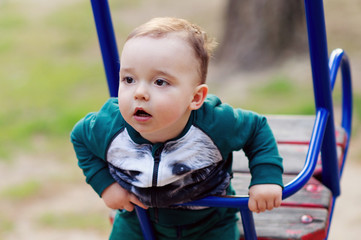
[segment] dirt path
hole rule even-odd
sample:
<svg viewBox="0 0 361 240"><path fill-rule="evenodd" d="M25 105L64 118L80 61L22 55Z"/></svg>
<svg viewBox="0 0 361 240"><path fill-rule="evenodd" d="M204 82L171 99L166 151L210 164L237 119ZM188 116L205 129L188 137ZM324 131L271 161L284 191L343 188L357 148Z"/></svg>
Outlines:
<svg viewBox="0 0 361 240"><path fill-rule="evenodd" d="M361 189L360 185L361 179L361 172L360 151L358 148L361 144L361 136L355 136L352 140L347 162L346 162L341 180L341 196L337 199L335 207L334 216L332 222L329 240L346 239L355 240L360 239L361 233L361 206L360 202L361 196Z"/></svg>
<svg viewBox="0 0 361 240"><path fill-rule="evenodd" d="M360 202L361 196L361 189L359 185L361 178L361 165L353 161L349 161L345 167L341 182L341 196L337 199L335 207L334 217L333 217L329 239L332 240L342 239L355 240L360 239L361 231L360 227L361 225L361 206Z"/></svg>

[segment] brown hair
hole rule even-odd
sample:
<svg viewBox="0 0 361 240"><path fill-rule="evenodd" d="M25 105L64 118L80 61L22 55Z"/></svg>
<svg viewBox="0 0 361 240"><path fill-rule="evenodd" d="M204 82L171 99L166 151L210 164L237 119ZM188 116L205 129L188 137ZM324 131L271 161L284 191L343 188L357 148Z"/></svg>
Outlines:
<svg viewBox="0 0 361 240"><path fill-rule="evenodd" d="M184 19L167 17L161 18L154 18L142 25L134 29L128 36L127 41L133 38L144 36L158 37L162 37L170 33L185 33L185 39L190 45L193 50L200 64L199 74L200 72L201 83L205 83L207 75L208 65L212 52L216 45L216 43L213 39L209 39L205 31L202 30L199 26L195 25Z"/></svg>

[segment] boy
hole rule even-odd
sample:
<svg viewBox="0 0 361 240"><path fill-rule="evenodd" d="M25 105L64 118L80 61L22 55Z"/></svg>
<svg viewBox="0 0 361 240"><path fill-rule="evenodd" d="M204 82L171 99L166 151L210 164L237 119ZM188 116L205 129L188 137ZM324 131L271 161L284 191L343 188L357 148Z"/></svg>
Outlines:
<svg viewBox="0 0 361 240"><path fill-rule="evenodd" d="M139 224L133 211L135 205L148 209L158 239L221 239L238 239L239 235L236 224L237 219L235 209L175 206L179 204L212 195L235 194L230 184L232 156L233 151L243 149L247 155L252 176L249 192L250 196L249 209L257 213L277 207L281 204L282 190L282 160L279 156L275 140L265 118L251 112L232 108L228 105L222 104L218 98L207 94L209 89L205 83L209 58L214 44L200 28L183 19L169 18L155 18L134 30L128 37L122 51L121 58L120 81L118 99L109 99L99 112L89 114L76 125L71 136L78 159L87 181L102 198L107 206L113 209L118 209L110 239L142 239Z"/></svg>

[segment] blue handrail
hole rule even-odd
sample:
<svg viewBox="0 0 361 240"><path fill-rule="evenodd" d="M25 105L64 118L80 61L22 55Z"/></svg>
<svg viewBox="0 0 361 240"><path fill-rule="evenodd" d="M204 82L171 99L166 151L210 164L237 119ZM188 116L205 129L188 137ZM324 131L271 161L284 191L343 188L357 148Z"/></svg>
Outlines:
<svg viewBox="0 0 361 240"><path fill-rule="evenodd" d="M341 67L342 75L342 111L343 109L342 116L342 121L341 126L344 128L348 135L349 140L351 135L352 119L352 101L353 103L352 95L352 91L351 74L349 61L347 56L343 49L335 49L330 56L329 65L330 71L331 85L333 90L336 80L337 72Z"/></svg>
<svg viewBox="0 0 361 240"><path fill-rule="evenodd" d="M154 240L156 239L155 236L149 217L147 210L144 209L138 206L135 206L135 210L140 223L143 235L146 240Z"/></svg>
<svg viewBox="0 0 361 240"><path fill-rule="evenodd" d="M284 189L282 198L284 199L289 197L302 188L308 181L311 177L317 164L317 161L322 144L322 142L327 122L328 112L324 109L320 109L317 113L312 133L309 147L305 163L301 172L297 175L295 179L286 185ZM248 209L248 196L242 197L230 197L232 196L223 197L209 196L209 197L183 204L189 206L200 206L223 207L230 207L244 209Z"/></svg>
<svg viewBox="0 0 361 240"><path fill-rule="evenodd" d="M336 49L331 52L329 63L330 75L331 83L331 87L333 90L335 84L338 70L341 68L342 78L342 120L341 125L347 134L347 138L345 146L345 152L340 169L340 177L342 174L344 165L348 150L349 142L351 137L352 121L352 112L353 108L352 101L353 103L352 90L351 73L350 68L350 64L347 56L343 49Z"/></svg>
<svg viewBox="0 0 361 240"><path fill-rule="evenodd" d="M348 151L349 144L351 135L352 119L352 91L351 78L350 65L346 53L341 49L336 49L331 53L329 61L330 81L332 90L333 91L336 80L338 70L341 68L342 74L342 121L341 125L346 132L347 136L343 157L340 168L340 176L341 178L344 166ZM329 232L331 222L332 222L335 203L336 201L335 195L332 199L331 208L329 211L329 226L327 230L327 239Z"/></svg>

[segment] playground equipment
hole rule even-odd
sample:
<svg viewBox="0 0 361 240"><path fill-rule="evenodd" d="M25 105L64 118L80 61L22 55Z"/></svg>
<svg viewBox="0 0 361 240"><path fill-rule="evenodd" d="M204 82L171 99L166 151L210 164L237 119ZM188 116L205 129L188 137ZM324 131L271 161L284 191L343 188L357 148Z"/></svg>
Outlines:
<svg viewBox="0 0 361 240"><path fill-rule="evenodd" d="M316 112L315 116L269 116L268 120L278 142L281 155L283 156L285 168L284 181L286 185L283 191L283 202L281 207L272 211L253 216L248 207L248 196L220 197L209 197L185 204L188 205L239 208L242 220L242 239L327 239L336 199L340 194L340 179L347 155L351 135L352 115L352 93L350 69L349 63L346 53L341 49L335 49L328 58L327 40L322 0L305 0L305 10L308 33L310 58L312 73ZM91 0L92 7L109 89L111 98L117 96L119 72L119 56L113 28L109 6L107 0ZM342 73L342 119L340 127L335 127L332 97L332 93L336 79L337 73L340 68ZM249 182L249 176L247 167L236 163L234 167L235 177L232 184L241 192L247 190L247 185L243 185ZM145 239L155 239L146 211L138 207L136 209ZM245 157L240 153L234 153L235 163L243 161L237 159Z"/></svg>

